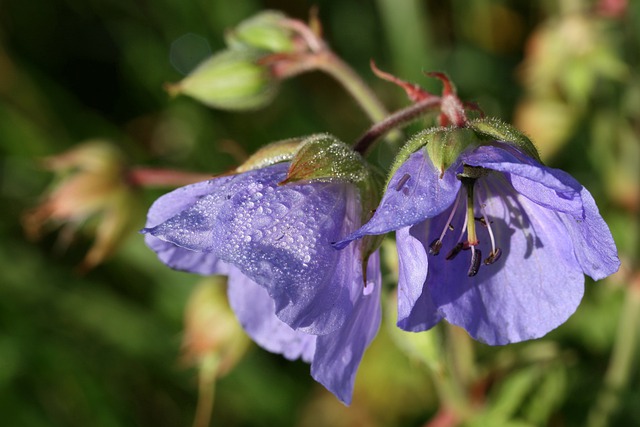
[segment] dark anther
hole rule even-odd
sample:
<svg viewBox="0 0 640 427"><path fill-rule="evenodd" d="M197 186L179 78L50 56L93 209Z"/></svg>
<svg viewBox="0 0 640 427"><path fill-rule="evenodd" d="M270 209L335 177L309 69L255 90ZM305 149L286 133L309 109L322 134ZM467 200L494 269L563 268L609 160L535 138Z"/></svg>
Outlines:
<svg viewBox="0 0 640 427"><path fill-rule="evenodd" d="M429 254L436 255L438 255L442 247L442 241L439 239L434 239L429 246Z"/></svg>
<svg viewBox="0 0 640 427"><path fill-rule="evenodd" d="M448 226L448 227L450 231L454 231L454 228L452 224L450 222Z"/></svg>
<svg viewBox="0 0 640 427"><path fill-rule="evenodd" d="M488 226L487 222L484 217L475 217L475 220L479 222L480 222L480 224L486 227ZM489 222L492 223L492 221Z"/></svg>
<svg viewBox="0 0 640 427"><path fill-rule="evenodd" d="M460 252L463 249L464 245L461 241L460 243L456 244L456 246L447 254L446 259L446 260L450 260L456 257Z"/></svg>
<svg viewBox="0 0 640 427"><path fill-rule="evenodd" d="M500 259L502 252L500 248L496 248L494 252L493 250L488 257L484 260L484 265L489 265L494 263Z"/></svg>
<svg viewBox="0 0 640 427"><path fill-rule="evenodd" d="M411 177L410 174L404 174L396 186L396 191L400 191L410 178Z"/></svg>
<svg viewBox="0 0 640 427"><path fill-rule="evenodd" d="M468 272L468 276L471 277L475 276L478 272L481 264L481 257L482 257L480 249L476 249L472 252L472 256L471 265Z"/></svg>

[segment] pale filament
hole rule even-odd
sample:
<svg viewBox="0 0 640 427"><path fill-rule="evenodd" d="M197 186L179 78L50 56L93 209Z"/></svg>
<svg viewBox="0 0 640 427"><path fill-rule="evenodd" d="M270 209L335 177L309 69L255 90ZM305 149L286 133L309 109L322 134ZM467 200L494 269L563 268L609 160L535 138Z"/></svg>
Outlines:
<svg viewBox="0 0 640 427"><path fill-rule="evenodd" d="M456 214L457 208L461 197L457 196L453 208L446 222L442 232L439 238L440 241L442 241L447 231L451 225L455 212Z"/></svg>

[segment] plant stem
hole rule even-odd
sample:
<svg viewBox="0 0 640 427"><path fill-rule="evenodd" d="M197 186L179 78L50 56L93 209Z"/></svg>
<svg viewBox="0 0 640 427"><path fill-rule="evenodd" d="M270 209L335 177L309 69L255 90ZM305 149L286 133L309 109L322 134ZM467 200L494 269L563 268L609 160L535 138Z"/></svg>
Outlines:
<svg viewBox="0 0 640 427"><path fill-rule="evenodd" d="M439 97L428 98L396 112L390 115L383 120L375 124L357 140L354 146L354 150L364 155L370 151L374 144L373 143L385 134L390 131L406 125L428 111L436 107L440 106L441 100Z"/></svg>
<svg viewBox="0 0 640 427"><path fill-rule="evenodd" d="M325 51L323 60L317 63L319 69L330 75L340 83L352 96L371 120L371 121L376 122L382 121L389 113L372 90L349 65L331 51Z"/></svg>
<svg viewBox="0 0 640 427"><path fill-rule="evenodd" d="M216 356L210 356L203 359L200 363L198 375L198 398L195 416L193 423L193 427L207 427L210 425L215 397L216 377L217 372L220 365L220 359Z"/></svg>
<svg viewBox="0 0 640 427"><path fill-rule="evenodd" d="M214 176L210 174L197 173L165 169L159 169L139 167L135 167L128 171L127 176L128 182L135 186L149 188L177 187L195 183L210 179Z"/></svg>
<svg viewBox="0 0 640 427"><path fill-rule="evenodd" d="M634 354L636 349L640 322L640 279L637 275L629 288L628 287L618 327L617 333L608 368L605 375L604 384L588 417L588 427L603 427L608 425L610 417L615 413L620 404L621 393L626 387L635 361Z"/></svg>
<svg viewBox="0 0 640 427"><path fill-rule="evenodd" d="M424 0L377 0L376 4L391 57L393 69L406 80L415 80L423 78L422 70L430 71L438 68L439 61L436 57L438 50L435 46L429 31L424 30L429 27L429 16Z"/></svg>

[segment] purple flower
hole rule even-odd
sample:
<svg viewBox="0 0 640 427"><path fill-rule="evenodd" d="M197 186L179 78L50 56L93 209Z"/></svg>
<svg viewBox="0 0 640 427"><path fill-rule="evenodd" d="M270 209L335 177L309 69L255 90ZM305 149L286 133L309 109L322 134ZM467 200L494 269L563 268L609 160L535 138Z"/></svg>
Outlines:
<svg viewBox="0 0 640 427"><path fill-rule="evenodd" d="M143 229L148 245L157 252L161 260L171 267L197 273L225 273L216 264L222 262L230 264L266 290L273 300L277 317L297 331L322 336L335 331L349 319L354 308L355 295L363 285L361 245L355 245L351 250L337 251L329 244L356 230L360 223L360 208L357 187L346 181L312 181L279 185L286 177L289 163L278 164L238 174L221 177L178 189L158 199L149 210L147 228ZM172 243L169 247L157 245L157 240Z"/></svg>
<svg viewBox="0 0 640 427"><path fill-rule="evenodd" d="M311 182L278 186L285 176L289 164L278 164L241 174L223 177L181 188L158 199L148 213L145 241L164 263L173 268L201 274L224 274L229 276L228 294L231 306L245 329L255 342L269 351L281 354L292 360L300 358L311 364L311 375L345 403L350 404L356 371L365 350L376 334L380 323L380 294L381 282L378 252L369 257L365 287L359 245L348 251L337 251L329 243L345 232L352 232L360 224L358 199L352 185L345 182Z"/></svg>
<svg viewBox="0 0 640 427"><path fill-rule="evenodd" d="M585 273L597 281L616 271L619 266L616 248L609 230L602 218L590 193L566 172L544 166L512 146L504 143L495 142L463 152L455 162L444 171L438 170L422 148L411 154L392 176L380 205L370 221L336 246L341 247L364 235L383 234L396 229L399 259L398 326L409 331L427 330L443 319L466 329L471 336L488 344L498 345L541 337L567 320L576 309L583 295Z"/></svg>

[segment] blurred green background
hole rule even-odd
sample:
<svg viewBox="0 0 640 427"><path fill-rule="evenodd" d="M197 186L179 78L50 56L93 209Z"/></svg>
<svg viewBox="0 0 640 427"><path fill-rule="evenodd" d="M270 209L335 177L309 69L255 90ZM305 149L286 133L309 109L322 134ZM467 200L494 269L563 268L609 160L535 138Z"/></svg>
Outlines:
<svg viewBox="0 0 640 427"><path fill-rule="evenodd" d="M346 408L310 378L308 366L250 347L231 358L229 371L216 382L212 424L223 426L474 426L565 426L640 425L640 379L636 364L640 303L638 212L640 192L640 3L620 0L507 1L363 0L234 0L99 1L95 0L5 0L0 3L0 345L0 424L6 426L187 426L192 424L198 401L198 374L185 339L184 309L195 288L224 285L170 270L158 261L135 231L143 226L147 207L169 188L130 189L112 164L186 170L211 175L229 170L258 147L273 140L329 131L348 143L355 140L371 123L336 82L321 73L309 73L284 82L275 101L262 111L237 113L213 110L187 97L169 98L162 85L179 80L201 60L224 47L224 31L263 9L276 9L305 20L312 6L318 6L326 38L334 50L360 73L392 111L409 104L399 89L374 77L368 66L371 58L382 69L438 93L441 84L424 76L423 71L446 71L455 83L462 99L477 102L486 113L514 123L532 137L547 164L567 170L592 192L617 241L623 266L618 274L596 285L587 279L584 303L566 324L539 341L495 348L472 342L459 330L441 325L431 332L413 335L394 329L393 287L396 274L392 240L385 243L385 279L390 288L384 325L360 367L353 406ZM50 221L43 205L71 175L58 154L95 140L101 141L100 162L84 175L84 206L95 207L92 197L109 196L99 213L77 223L72 206L67 221ZM441 372L452 372L462 408L443 398ZM88 262L85 256L96 240L97 232L109 257ZM106 167L110 179L101 182Z"/></svg>

